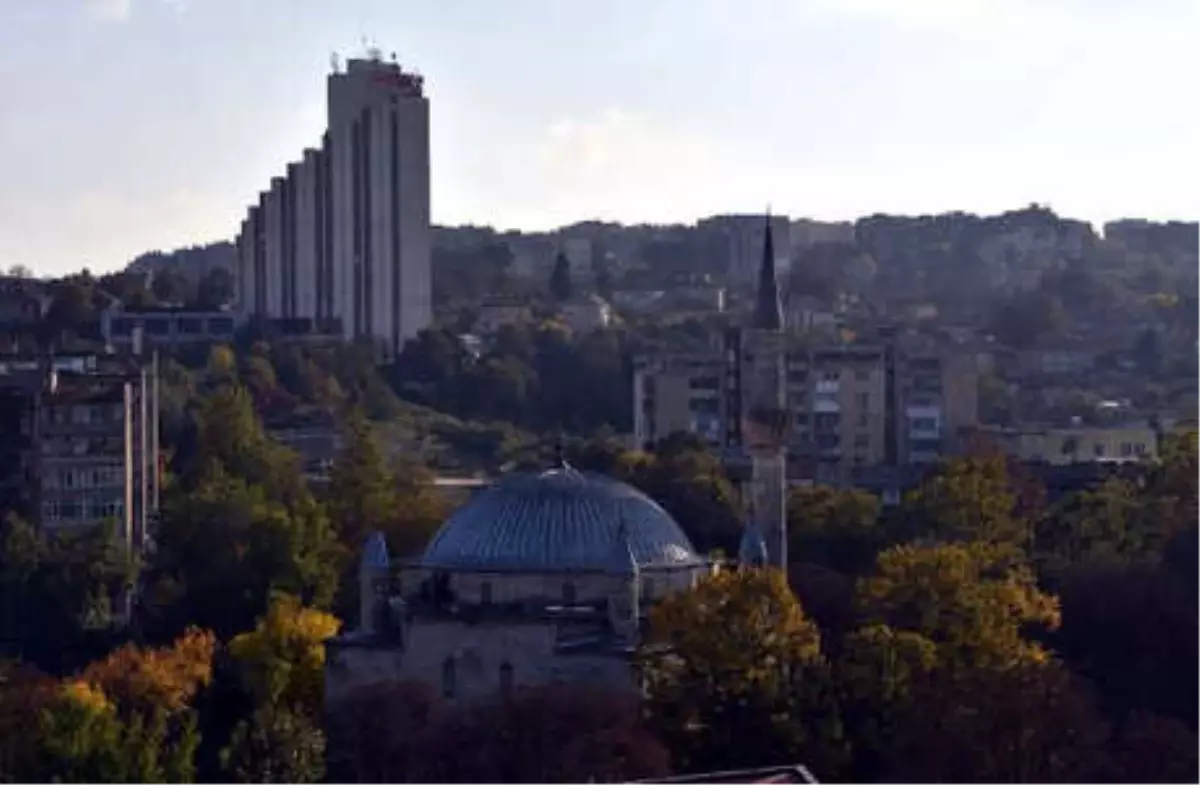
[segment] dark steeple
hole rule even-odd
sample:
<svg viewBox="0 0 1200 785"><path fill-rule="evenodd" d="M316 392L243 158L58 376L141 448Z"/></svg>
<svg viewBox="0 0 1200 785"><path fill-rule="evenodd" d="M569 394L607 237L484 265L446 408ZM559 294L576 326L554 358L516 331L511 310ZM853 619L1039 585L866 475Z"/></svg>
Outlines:
<svg viewBox="0 0 1200 785"><path fill-rule="evenodd" d="M776 277L774 248L770 213L767 214L763 250L759 276L756 307L752 325L754 329L767 330L780 330L782 326L782 316L779 292Z"/></svg>

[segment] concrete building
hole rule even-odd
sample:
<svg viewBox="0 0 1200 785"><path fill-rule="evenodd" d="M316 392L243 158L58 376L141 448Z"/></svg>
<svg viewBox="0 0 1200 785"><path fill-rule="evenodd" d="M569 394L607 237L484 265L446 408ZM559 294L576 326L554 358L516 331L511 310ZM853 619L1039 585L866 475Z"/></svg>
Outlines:
<svg viewBox="0 0 1200 785"><path fill-rule="evenodd" d="M18 512L42 531L51 532L96 524L107 519L116 520L121 538L138 552L149 544L159 499L161 470L158 446L158 388L154 363L128 356L82 355L44 358L14 357L0 359L0 427L8 436L0 446L0 495L4 508Z"/></svg>
<svg viewBox="0 0 1200 785"><path fill-rule="evenodd" d="M123 353L132 352L139 333L148 346L163 349L233 341L238 325L239 312L225 309L205 310L177 307L157 307L133 308L117 303L102 311L100 315L100 328L105 344Z"/></svg>
<svg viewBox="0 0 1200 785"><path fill-rule="evenodd" d="M237 240L239 307L260 325L282 327L291 334L310 332L339 335L344 339L375 341L384 359L393 356L432 319L430 258L431 240L429 196L429 111L421 77L371 53L366 58L349 60L344 70L336 69L328 78L328 126L320 147L305 150L298 162L293 162L248 211Z"/></svg>
<svg viewBox="0 0 1200 785"><path fill-rule="evenodd" d="M993 440L1007 453L1021 460L1060 466L1084 463L1127 463L1154 460L1158 455L1158 434L1149 425L1131 426L1085 426L1058 428L1032 426L984 429L980 432Z"/></svg>
<svg viewBox="0 0 1200 785"><path fill-rule="evenodd" d="M652 500L629 486L602 476L583 474L564 465L538 474L512 474L477 495L448 519L416 560L392 566L381 536L375 535L365 547L360 570L360 608L358 629L327 643L325 699L334 701L354 687L386 680L416 680L435 686L447 700L458 702L487 698L519 687L566 681L617 690L636 690L632 661L650 605L672 592L687 588L717 567L696 552L676 522Z"/></svg>

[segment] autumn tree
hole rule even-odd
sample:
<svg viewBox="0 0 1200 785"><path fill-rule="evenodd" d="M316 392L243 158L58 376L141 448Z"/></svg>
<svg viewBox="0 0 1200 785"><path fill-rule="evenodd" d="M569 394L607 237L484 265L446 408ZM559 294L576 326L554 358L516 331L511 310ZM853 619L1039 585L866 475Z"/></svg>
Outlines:
<svg viewBox="0 0 1200 785"><path fill-rule="evenodd" d="M651 729L667 743L679 768L689 771L769 765L805 760L818 770L827 771L840 765L840 731L827 664L821 656L818 629L805 615L781 574L773 570L722 572L704 579L692 590L670 596L651 609L649 630L638 654L638 670L645 687ZM799 716L812 717L812 722L796 722Z"/></svg>
<svg viewBox="0 0 1200 785"><path fill-rule="evenodd" d="M82 782L189 782L193 775L193 757L198 739L193 722L188 718L180 725L171 725L168 711L160 708L148 713L121 714L119 708L99 689L81 680L69 680L60 686L48 704L35 719L34 742L37 749L35 770L23 773L22 779L37 781Z"/></svg>
<svg viewBox="0 0 1200 785"><path fill-rule="evenodd" d="M866 624L881 624L919 634L937 645L939 663L972 667L1045 660L1046 652L1040 645L1024 636L1026 629L1039 626L1053 628L1061 621L1057 599L1043 594L1022 554L1013 546L974 542L924 546L902 545L880 553L874 574L859 581L858 602Z"/></svg>
<svg viewBox="0 0 1200 785"><path fill-rule="evenodd" d="M130 713L148 713L160 708L172 713L182 712L190 705L199 691L211 682L216 637L210 632L190 628L168 648L145 648L129 643L85 668L79 676L80 680L98 689L117 706Z"/></svg>
<svg viewBox="0 0 1200 785"><path fill-rule="evenodd" d="M339 621L329 613L303 606L295 596L275 594L266 613L257 623L254 630L237 636L229 644L230 654L239 665L247 689L258 704L281 704L313 716L319 713L323 700L325 641L337 633Z"/></svg>
<svg viewBox="0 0 1200 785"><path fill-rule="evenodd" d="M911 535L942 541L963 541L1006 542L1024 546L1028 544L1032 524L1017 513L1018 498L1011 484L1006 463L1001 456L968 456L948 460L922 481L918 488L908 494L905 500L905 517Z"/></svg>

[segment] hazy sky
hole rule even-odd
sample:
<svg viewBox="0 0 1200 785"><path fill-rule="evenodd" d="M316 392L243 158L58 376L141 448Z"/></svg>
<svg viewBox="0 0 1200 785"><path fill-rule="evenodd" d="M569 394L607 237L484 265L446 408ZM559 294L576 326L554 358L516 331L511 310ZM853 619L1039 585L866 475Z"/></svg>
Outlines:
<svg viewBox="0 0 1200 785"><path fill-rule="evenodd" d="M42 273L118 267L141 251L232 237L249 201L304 147L316 143L324 125L324 80L332 51L354 54L364 36L425 74L431 104L433 220L536 229L593 217L629 221L688 221L715 212L774 210L796 216L851 218L874 212L1000 211L1039 201L1064 214L1099 222L1124 215L1195 220L1200 209L1200 2L1188 0L327 0L0 0L0 266L23 263Z"/></svg>

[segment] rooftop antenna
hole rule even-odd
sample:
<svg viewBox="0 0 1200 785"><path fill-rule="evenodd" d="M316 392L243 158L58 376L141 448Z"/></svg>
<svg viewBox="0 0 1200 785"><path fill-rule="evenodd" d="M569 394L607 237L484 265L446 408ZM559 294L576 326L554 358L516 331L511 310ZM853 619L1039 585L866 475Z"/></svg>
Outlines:
<svg viewBox="0 0 1200 785"><path fill-rule="evenodd" d="M339 69L339 59L338 55L336 51L331 53L330 58L331 69L335 73L337 73Z"/></svg>

